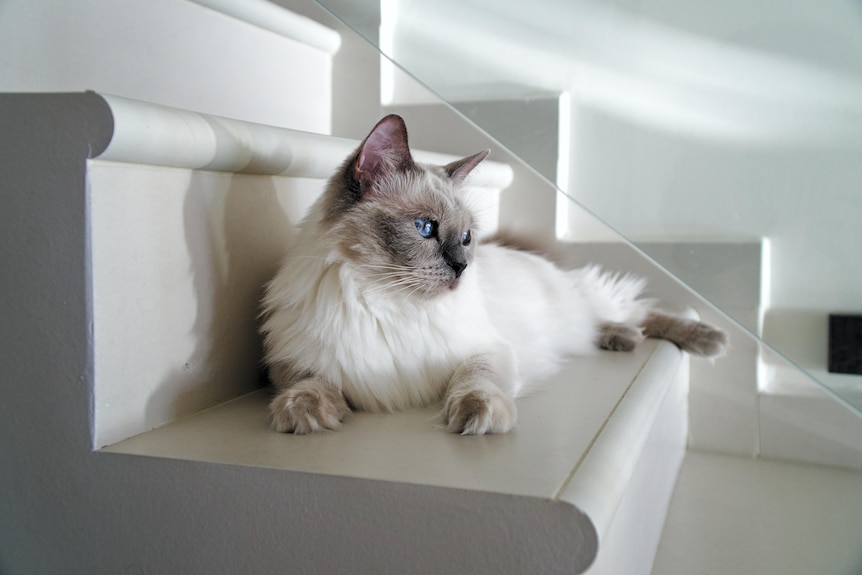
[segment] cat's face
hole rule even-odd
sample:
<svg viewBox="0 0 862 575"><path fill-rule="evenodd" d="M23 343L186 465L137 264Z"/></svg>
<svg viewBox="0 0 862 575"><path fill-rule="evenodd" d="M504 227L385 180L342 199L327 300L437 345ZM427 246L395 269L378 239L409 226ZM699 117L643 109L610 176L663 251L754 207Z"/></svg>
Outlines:
<svg viewBox="0 0 862 575"><path fill-rule="evenodd" d="M387 189L377 196L366 200L343 215L338 226L343 251L368 282L388 292L424 296L434 296L456 287L472 261L475 246L472 214L455 194L451 183L436 174L419 172L407 177L392 178L382 184Z"/></svg>
<svg viewBox="0 0 862 575"><path fill-rule="evenodd" d="M355 268L365 284L381 293L400 294L410 297L434 297L455 289L473 261L475 244L475 221L472 213L465 204L460 187L464 178L488 153L483 152L447 166L437 167L421 166L413 162L406 144L406 130L400 117L390 116L381 121L332 181L327 192L330 203L328 214L342 252Z"/></svg>

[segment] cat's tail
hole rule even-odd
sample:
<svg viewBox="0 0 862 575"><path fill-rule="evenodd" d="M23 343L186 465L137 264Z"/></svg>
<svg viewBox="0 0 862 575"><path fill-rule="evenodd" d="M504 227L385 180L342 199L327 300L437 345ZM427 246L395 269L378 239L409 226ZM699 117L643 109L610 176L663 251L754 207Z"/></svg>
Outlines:
<svg viewBox="0 0 862 575"><path fill-rule="evenodd" d="M644 297L646 282L643 278L629 273L623 274L606 271L595 265L589 265L585 267L573 270L569 273L572 280L593 313L597 324L621 324L631 326L642 326L655 307L656 300Z"/></svg>
<svg viewBox="0 0 862 575"><path fill-rule="evenodd" d="M582 295L592 309L598 330L598 346L603 349L629 351L647 336L668 340L683 350L693 354L708 357L718 357L725 353L729 342L727 334L720 329L707 323L670 314L655 309L656 301L643 296L646 283L644 279L630 274L620 274L607 272L593 265L570 272Z"/></svg>

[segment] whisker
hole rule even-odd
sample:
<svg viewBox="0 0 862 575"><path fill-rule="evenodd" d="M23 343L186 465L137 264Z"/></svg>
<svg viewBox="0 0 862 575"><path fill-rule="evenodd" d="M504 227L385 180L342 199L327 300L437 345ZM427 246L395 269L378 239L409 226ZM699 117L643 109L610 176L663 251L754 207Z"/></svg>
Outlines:
<svg viewBox="0 0 862 575"><path fill-rule="evenodd" d="M369 269L387 270L392 271L408 272L412 269L408 266L389 264L362 264L362 267Z"/></svg>
<svg viewBox="0 0 862 575"><path fill-rule="evenodd" d="M293 256L287 256L280 260L284 263L294 260L299 259L309 259L314 260L327 261L327 258L321 256L303 255L297 255Z"/></svg>
<svg viewBox="0 0 862 575"><path fill-rule="evenodd" d="M363 294L377 293L391 290L393 294L398 294L411 289L414 291L422 287L422 283L413 278L409 278L396 282L392 282L387 284L383 284L369 288L363 291Z"/></svg>

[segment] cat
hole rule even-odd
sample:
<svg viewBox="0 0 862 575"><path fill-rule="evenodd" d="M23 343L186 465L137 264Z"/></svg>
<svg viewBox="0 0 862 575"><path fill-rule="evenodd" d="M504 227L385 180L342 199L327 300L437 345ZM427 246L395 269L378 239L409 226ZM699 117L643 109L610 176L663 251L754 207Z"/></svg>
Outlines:
<svg viewBox="0 0 862 575"><path fill-rule="evenodd" d="M490 240L483 242L460 188L471 171L489 154L488 149L444 166L421 165L412 159L403 118L393 114L382 119L330 179L325 190L304 219L279 272L264 288L261 329L265 363L276 394L269 404L274 430L299 434L337 429L350 411L395 411L443 403L442 418L447 430L463 434L506 433L517 424L516 398L556 370L563 357L596 349L631 350L646 337L666 338L692 354L714 357L723 354L728 342L727 334L711 325L662 313L641 295L646 284L639 277L607 273L594 266L565 271L541 256Z"/></svg>

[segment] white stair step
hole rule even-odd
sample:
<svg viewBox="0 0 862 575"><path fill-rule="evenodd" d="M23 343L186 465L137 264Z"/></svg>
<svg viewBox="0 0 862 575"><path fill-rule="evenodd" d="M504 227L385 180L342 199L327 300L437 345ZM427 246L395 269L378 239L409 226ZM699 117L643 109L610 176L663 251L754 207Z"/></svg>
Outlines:
<svg viewBox="0 0 862 575"><path fill-rule="evenodd" d="M767 575L862 573L862 472L845 469L773 460L689 452L684 461L661 540L652 575L718 575L744 573Z"/></svg>
<svg viewBox="0 0 862 575"><path fill-rule="evenodd" d="M482 532L464 532L476 552L493 566L502 546L517 545L520 554L542 562L552 572L582 572L594 563L590 573L648 573L676 475L685 448L687 361L670 343L650 341L633 354L598 353L595 357L573 359L542 391L519 401L519 424L513 432L502 436L464 437L447 433L435 422L436 408L396 414L350 414L341 431L301 437L273 432L269 427L267 407L268 390L261 390L102 449L106 453L119 453L278 469L285 473L285 485L290 485L294 474L328 475L357 481L385 500L394 483L426 487L441 507L462 501L464 513L492 516L501 513L514 519L511 528L529 536L518 542L500 540L501 525L490 525ZM311 499L328 497L325 481L319 489L292 495ZM325 531L343 518L321 517L316 528ZM418 504L416 510L401 508L400 512L423 522ZM444 573L451 558L441 557L434 567ZM447 526L457 534L463 526ZM517 572L498 565L499 572ZM558 544L549 550L549 540Z"/></svg>

